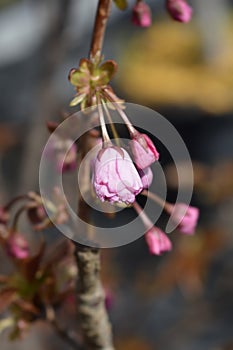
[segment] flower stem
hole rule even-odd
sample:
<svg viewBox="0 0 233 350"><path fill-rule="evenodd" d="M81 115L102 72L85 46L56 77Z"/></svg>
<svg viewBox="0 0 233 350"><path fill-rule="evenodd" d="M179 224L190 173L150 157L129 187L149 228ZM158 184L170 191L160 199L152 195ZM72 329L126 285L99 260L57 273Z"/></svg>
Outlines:
<svg viewBox="0 0 233 350"><path fill-rule="evenodd" d="M129 119L125 113L118 105L117 101L115 99L113 94L107 90L104 91L104 92L106 96L114 106L121 117L125 123L129 131L131 137L135 137L138 133L138 132L133 126Z"/></svg>
<svg viewBox="0 0 233 350"><path fill-rule="evenodd" d="M138 214L143 223L147 229L150 229L154 225L153 223L145 213L141 207L137 202L134 202L133 205L133 207Z"/></svg>
<svg viewBox="0 0 233 350"><path fill-rule="evenodd" d="M171 210L172 205L168 203L164 200L154 193L151 192L147 190L144 190L140 193L143 195L149 198L158 204L168 212L172 211Z"/></svg>
<svg viewBox="0 0 233 350"><path fill-rule="evenodd" d="M114 124L110 113L108 108L106 104L103 100L101 100L102 104L103 107L107 116L108 120L109 121L112 133L118 147L120 147L119 136L116 129Z"/></svg>
<svg viewBox="0 0 233 350"><path fill-rule="evenodd" d="M99 0L94 27L90 51L90 58L94 58L96 55L100 55L102 50L103 43L106 27L107 22L110 12L111 4L111 0Z"/></svg>
<svg viewBox="0 0 233 350"><path fill-rule="evenodd" d="M105 122L104 117L103 110L100 98L98 98L97 103L98 103L97 108L98 106L98 111L100 122L102 133L103 141L103 146L104 146L109 143L111 143L110 137L109 137Z"/></svg>

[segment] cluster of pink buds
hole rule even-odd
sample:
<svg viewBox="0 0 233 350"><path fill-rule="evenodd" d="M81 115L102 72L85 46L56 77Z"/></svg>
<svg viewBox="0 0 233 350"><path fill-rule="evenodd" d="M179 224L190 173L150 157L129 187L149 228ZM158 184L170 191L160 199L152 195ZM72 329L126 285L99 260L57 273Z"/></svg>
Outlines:
<svg viewBox="0 0 233 350"><path fill-rule="evenodd" d="M142 210L137 202L137 196L141 194L153 200L162 205L163 209L170 215L174 223L174 228L177 227L183 234L193 234L198 220L199 212L197 208L191 207L181 203L173 205L164 201L148 190L153 180L153 174L151 165L159 160L159 153L151 138L147 135L138 131L132 124L125 112L124 106L108 84L116 71L117 65L112 61L103 62L103 58L97 54L96 57L91 57L90 60L81 60L79 68L71 70L69 76L71 83L75 86L77 93L75 98L71 102L71 106L80 104L82 112L87 107L91 107L91 111L95 119L99 120L102 138L98 132L95 138L94 156L93 154L88 166L91 174L93 191L97 200L99 199L103 206L109 204L119 206L133 206L145 226L146 233L145 237L151 253L158 254L171 250L172 244L169 238L161 229L157 228ZM126 146L119 136L114 124L111 110L117 113L124 123L129 132L130 140ZM145 27L148 23L148 17L150 12L146 4L142 1L137 1L135 8L135 22L137 12L137 21ZM105 119L109 121L109 128L111 128L112 139L110 138ZM172 3L179 2L174 0ZM96 131L93 127L92 131Z"/></svg>
<svg viewBox="0 0 233 350"><path fill-rule="evenodd" d="M133 126L121 105L115 100L115 96L106 88L98 106L98 113L102 134L102 141L98 143L100 147L96 155L92 165L93 174L92 178L93 188L97 198L102 202L108 202L114 205L119 205L133 206L145 226L146 233L145 238L151 253L159 255L164 252L172 249L172 243L166 234L154 225L141 208L137 202L137 196L141 194L163 206L164 210L170 215L175 227L185 234L193 234L196 226L199 214L199 210L182 203L174 205L167 203L157 196L148 190L153 180L153 173L151 167L153 163L159 160L159 152L151 139L148 135L141 133ZM107 100L111 103L111 108L115 109L125 124L129 132L130 139L127 152L124 144L119 144L120 137L111 140L104 120L106 113L111 121L110 126L112 127L112 119L109 104L104 102Z"/></svg>
<svg viewBox="0 0 233 350"><path fill-rule="evenodd" d="M186 23L190 21L192 16L192 9L185 0L166 0L166 8L171 17L175 20L181 22ZM142 0L136 0L136 2L132 10L132 23L137 26L144 28L151 26L152 22L152 19L151 10L148 4Z"/></svg>
<svg viewBox="0 0 233 350"><path fill-rule="evenodd" d="M24 195L18 196L13 199L3 207L0 207L0 244L4 249L7 255L14 260L24 260L30 257L30 253L29 244L25 237L18 228L20 219L22 214L26 214L32 228L36 231L41 231L51 226L52 223L45 210L43 203L42 197L38 194L34 192L30 192ZM54 188L53 192L52 201L48 199L44 198L47 206L48 207L55 223L62 224L68 221L69 217L63 197L58 188ZM13 214L12 211L16 205L19 209L15 209Z"/></svg>

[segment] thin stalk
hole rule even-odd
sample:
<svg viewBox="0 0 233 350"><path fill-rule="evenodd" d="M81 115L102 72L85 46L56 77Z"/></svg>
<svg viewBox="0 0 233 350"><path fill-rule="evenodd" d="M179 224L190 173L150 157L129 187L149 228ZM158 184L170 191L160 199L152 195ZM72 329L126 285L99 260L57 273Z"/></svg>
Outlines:
<svg viewBox="0 0 233 350"><path fill-rule="evenodd" d="M108 100L109 98L110 100L110 101L114 106L126 125L129 131L131 137L135 137L138 133L138 132L133 126L129 119L125 113L118 105L117 101L115 99L114 95L110 92L106 90L104 92Z"/></svg>
<svg viewBox="0 0 233 350"><path fill-rule="evenodd" d="M13 205L17 203L19 201L29 199L29 197L26 193L25 195L20 195L14 198L4 206L4 210L9 211Z"/></svg>
<svg viewBox="0 0 233 350"><path fill-rule="evenodd" d="M147 190L144 190L140 193L143 195L149 198L158 204L168 212L170 213L172 206L172 205L168 203L157 195Z"/></svg>
<svg viewBox="0 0 233 350"><path fill-rule="evenodd" d="M18 211L16 213L14 217L14 218L11 229L10 231L12 232L16 232L17 230L18 220L19 222L20 217L25 210L27 210L28 207L24 205L25 206L20 207Z"/></svg>
<svg viewBox="0 0 233 350"><path fill-rule="evenodd" d="M141 207L137 202L134 202L133 205L133 207L138 214L146 228L149 229L154 225L153 223L145 213Z"/></svg>
<svg viewBox="0 0 233 350"><path fill-rule="evenodd" d="M114 124L110 113L107 107L105 102L102 100L101 99L102 105L103 107L107 116L112 132L115 140L116 140L116 144L120 147L119 136L116 129Z"/></svg>
<svg viewBox="0 0 233 350"><path fill-rule="evenodd" d="M101 102L99 96L98 97L98 105L97 105L101 128L103 140L104 141L103 146L106 144L111 143L110 137L109 137L105 122L104 115Z"/></svg>

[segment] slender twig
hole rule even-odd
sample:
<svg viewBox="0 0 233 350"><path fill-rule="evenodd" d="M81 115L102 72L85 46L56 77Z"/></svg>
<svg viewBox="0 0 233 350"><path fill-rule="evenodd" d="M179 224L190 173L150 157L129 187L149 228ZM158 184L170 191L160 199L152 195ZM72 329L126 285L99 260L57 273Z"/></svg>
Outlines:
<svg viewBox="0 0 233 350"><path fill-rule="evenodd" d="M25 211L26 209L27 211L27 206L25 205L21 207L20 207L16 213L14 217L13 224L12 222L11 232L16 232L17 230L18 223L19 219L21 216Z"/></svg>
<svg viewBox="0 0 233 350"><path fill-rule="evenodd" d="M60 337L61 338L74 349L77 350L84 350L84 348L82 346L69 330L64 329L60 326L56 320L56 317L54 309L50 306L47 306L46 309L46 321L52 326L55 331Z"/></svg>
<svg viewBox="0 0 233 350"><path fill-rule="evenodd" d="M22 200L24 200L29 199L29 198L28 194L24 194L26 195L20 195L15 197L7 203L4 207L4 208L6 211L10 210L13 205Z"/></svg>
<svg viewBox="0 0 233 350"><path fill-rule="evenodd" d="M111 0L99 0L94 27L90 51L90 58L95 57L96 55L101 53L106 27L107 22L110 12L111 4Z"/></svg>
<svg viewBox="0 0 233 350"><path fill-rule="evenodd" d="M77 350L84 350L84 349L78 341L73 336L69 330L66 330L62 328L61 327L56 321L57 320L52 320L54 321L50 322L51 325L59 336L68 344L74 349Z"/></svg>

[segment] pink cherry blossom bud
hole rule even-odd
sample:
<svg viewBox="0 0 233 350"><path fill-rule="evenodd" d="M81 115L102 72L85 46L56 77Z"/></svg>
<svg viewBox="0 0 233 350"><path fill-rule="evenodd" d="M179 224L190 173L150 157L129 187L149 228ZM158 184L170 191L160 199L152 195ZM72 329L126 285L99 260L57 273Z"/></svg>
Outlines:
<svg viewBox="0 0 233 350"><path fill-rule="evenodd" d="M185 0L167 0L166 5L168 11L172 18L177 21L181 22L186 23L190 21L192 16L192 9L187 3Z"/></svg>
<svg viewBox="0 0 233 350"><path fill-rule="evenodd" d="M136 166L140 169L144 169L148 167L153 163L159 159L159 154L151 139L145 134L142 134L138 133L129 143L133 156Z"/></svg>
<svg viewBox="0 0 233 350"><path fill-rule="evenodd" d="M98 155L95 162L94 171L93 181L94 189L98 198L102 201L109 201L110 203L119 202L128 204L132 204L135 200L135 196L141 192L143 188L141 180L139 175L129 155L123 148L115 147L109 147L99 151Z"/></svg>
<svg viewBox="0 0 233 350"><path fill-rule="evenodd" d="M175 204L175 206L171 206L171 210L170 208L169 211L171 215L172 220L176 223L178 223L178 228L182 233L191 235L194 233L197 223L199 216L199 209L195 207L189 206L183 203L177 203L179 204Z"/></svg>
<svg viewBox="0 0 233 350"><path fill-rule="evenodd" d="M132 19L132 23L137 26L142 27L147 27L151 26L152 21L151 16L151 12L150 8L145 2L141 1L138 1L133 8Z"/></svg>
<svg viewBox="0 0 233 350"><path fill-rule="evenodd" d="M28 243L24 237L20 234L18 233L14 233L13 236L12 234L6 244L7 252L8 255L14 258L19 259L24 259L28 257L29 255L29 248Z"/></svg>
<svg viewBox="0 0 233 350"><path fill-rule="evenodd" d="M154 255L161 255L161 253L168 251L170 251L172 248L172 244L170 240L167 236L163 231L156 227L154 227L152 228L146 232L145 237L145 239L149 249L149 252Z"/></svg>
<svg viewBox="0 0 233 350"><path fill-rule="evenodd" d="M143 186L143 188L147 189L151 184L153 180L153 173L150 167L147 168L143 169L144 170L140 169L139 168L139 172L138 170Z"/></svg>

